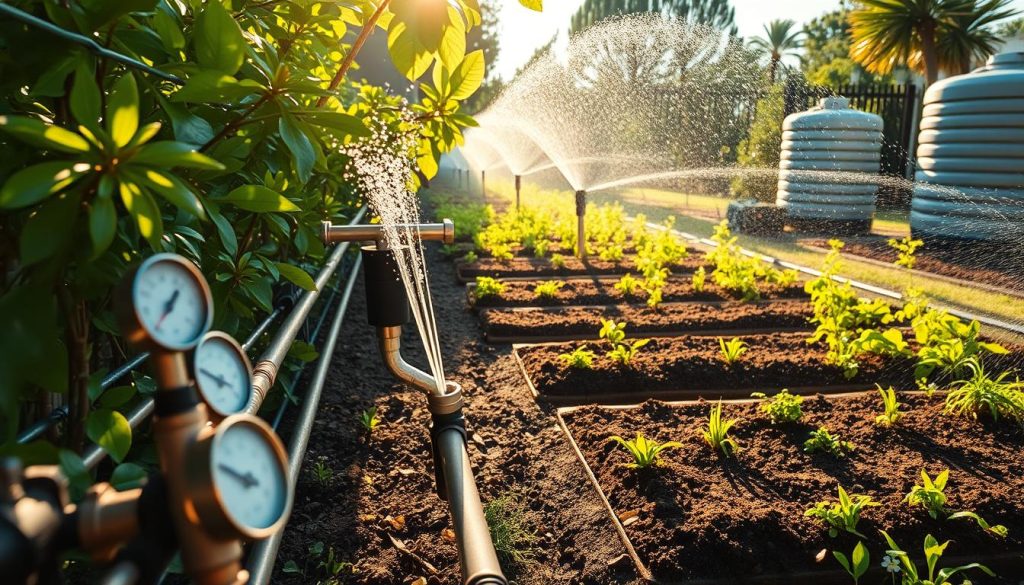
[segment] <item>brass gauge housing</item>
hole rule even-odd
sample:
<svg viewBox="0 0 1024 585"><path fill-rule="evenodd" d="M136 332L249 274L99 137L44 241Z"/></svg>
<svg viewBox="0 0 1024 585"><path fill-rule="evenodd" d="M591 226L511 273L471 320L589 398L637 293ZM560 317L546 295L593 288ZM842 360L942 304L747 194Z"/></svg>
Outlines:
<svg viewBox="0 0 1024 585"><path fill-rule="evenodd" d="M226 333L218 331L212 331L204 335L197 345L192 355L192 376L200 396L215 417L221 419L244 411L252 397L252 365L245 351L235 339Z"/></svg>
<svg viewBox="0 0 1024 585"><path fill-rule="evenodd" d="M212 324L212 298L208 284L198 268L191 262L175 254L161 253L147 258L126 277L117 291L115 309L123 333L129 343L140 349L177 352L190 350L196 345Z"/></svg>
<svg viewBox="0 0 1024 585"><path fill-rule="evenodd" d="M269 537L283 527L291 511L293 495L288 476L288 465L286 452L278 436L265 421L249 414L237 414L228 417L214 429L209 429L190 449L186 467L185 479L194 518L213 536L228 539L243 538L256 540Z"/></svg>

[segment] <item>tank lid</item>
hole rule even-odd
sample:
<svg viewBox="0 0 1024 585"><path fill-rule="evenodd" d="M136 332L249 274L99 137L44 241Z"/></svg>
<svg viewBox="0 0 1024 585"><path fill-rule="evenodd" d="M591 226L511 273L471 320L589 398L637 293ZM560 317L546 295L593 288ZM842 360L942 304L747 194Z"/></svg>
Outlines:
<svg viewBox="0 0 1024 585"><path fill-rule="evenodd" d="M819 102L819 108L826 110L835 110L850 109L850 101L847 97L831 96L827 97L821 98Z"/></svg>
<svg viewBox="0 0 1024 585"><path fill-rule="evenodd" d="M990 56L987 61L985 68L989 70L994 69L1024 69L1024 52L1006 52Z"/></svg>
<svg viewBox="0 0 1024 585"><path fill-rule="evenodd" d="M986 65L968 74L960 75L941 80L928 88L923 101L924 105L963 100L1020 99L1024 94L1024 52L1007 52L990 57Z"/></svg>

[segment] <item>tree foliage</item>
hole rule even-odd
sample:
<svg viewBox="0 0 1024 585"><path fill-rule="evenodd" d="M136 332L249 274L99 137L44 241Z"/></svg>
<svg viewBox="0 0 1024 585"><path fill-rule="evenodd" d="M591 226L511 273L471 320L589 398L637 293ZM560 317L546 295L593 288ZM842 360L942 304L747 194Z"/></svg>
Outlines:
<svg viewBox="0 0 1024 585"><path fill-rule="evenodd" d="M784 56L795 54L797 50L801 48L803 43L803 31L796 28L795 21L788 19L774 19L763 26L764 36L756 37L750 40L750 46L769 55L769 77L774 83L776 76L776 72L780 62Z"/></svg>

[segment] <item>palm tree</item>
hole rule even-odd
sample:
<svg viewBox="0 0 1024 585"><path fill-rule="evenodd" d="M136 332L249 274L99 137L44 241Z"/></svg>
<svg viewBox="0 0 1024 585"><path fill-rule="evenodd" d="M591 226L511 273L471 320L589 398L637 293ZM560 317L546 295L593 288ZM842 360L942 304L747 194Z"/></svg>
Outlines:
<svg viewBox="0 0 1024 585"><path fill-rule="evenodd" d="M770 55L769 74L771 81L775 82L778 65L783 56L793 53L801 47L803 43L802 39L803 31L794 29L796 21L788 20L773 20L764 26L765 36L752 38L749 45Z"/></svg>
<svg viewBox="0 0 1024 585"><path fill-rule="evenodd" d="M904 64L925 75L926 83L930 85L937 80L940 69L954 66L950 71L961 72L972 57L992 49L991 34L984 27L996 21L1012 16L1015 12L1006 8L1010 0L984 0L979 3L974 0L859 0L859 8L849 14L852 42L850 56L871 72L883 74L891 72L894 67Z"/></svg>

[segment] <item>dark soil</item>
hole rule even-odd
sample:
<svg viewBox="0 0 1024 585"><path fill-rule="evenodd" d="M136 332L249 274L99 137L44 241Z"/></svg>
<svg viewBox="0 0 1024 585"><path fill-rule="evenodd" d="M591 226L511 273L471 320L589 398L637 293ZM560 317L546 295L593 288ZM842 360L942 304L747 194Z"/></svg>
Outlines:
<svg viewBox="0 0 1024 585"><path fill-rule="evenodd" d="M1020 259L1018 253L994 250L984 251L972 244L964 244L960 247L945 250L931 249L927 244L916 253L915 270L936 274L963 280L968 284L981 283L1024 293L1024 263ZM887 239L865 238L846 242L843 253L889 263L896 262L898 255L887 243ZM810 240L805 243L818 247L828 248L828 244L823 240Z"/></svg>
<svg viewBox="0 0 1024 585"><path fill-rule="evenodd" d="M631 304L644 302L647 295L640 289L634 297L625 295L614 287L617 281L613 279L575 279L566 281L555 297L537 297L535 287L543 281L507 281L501 295L476 299L470 294L470 303L478 307L510 307ZM706 283L703 290L698 292L693 289L690 277L670 277L662 291L663 303L688 302L716 302L739 300L738 296L710 282ZM774 285L762 286L761 297L765 300L788 299L808 299L801 282L785 287Z"/></svg>
<svg viewBox="0 0 1024 585"><path fill-rule="evenodd" d="M564 267L554 267L549 258L530 258L516 257L510 260L497 260L489 258L482 258L473 263L457 262L458 278L464 282L472 281L479 276L487 276L495 278L520 277L556 277L598 275L619 275L637 271L634 255L628 255L618 262L604 261L595 256L589 256L585 261L570 255L564 258L565 263ZM669 268L675 273L685 273L692 272L703 265L709 272L713 266L704 260L704 253L690 249L690 255Z"/></svg>
<svg viewBox="0 0 1024 585"><path fill-rule="evenodd" d="M273 583L310 584L333 577L317 566L332 547L336 560L355 564L338 573L341 584L407 584L422 576L431 584L460 583L456 546L444 535L450 524L447 504L435 496L425 397L395 382L378 359L373 329L366 324L362 282L355 289L333 362L297 488L295 506L275 568ZM481 342L476 318L464 308L464 286L456 285L453 267L431 247L427 251L435 311L449 377L462 385L467 401L466 413L471 438L470 453L484 502L511 492L518 494L528 522L538 537L535 561L513 573L518 584L612 584L637 582L632 566L602 504L590 486L576 456L555 424L554 412L535 403L508 348L495 348ZM403 354L422 368L426 362L414 326L407 326ZM367 441L357 419L361 411L376 405L382 422ZM409 550L438 569L437 575L393 545L389 535L401 540ZM312 469L318 461L332 471L322 484ZM307 551L316 542L323 542L325 553L317 559ZM283 574L287 561L294 561L305 574Z"/></svg>
<svg viewBox="0 0 1024 585"><path fill-rule="evenodd" d="M588 336L596 339L603 318L625 321L632 335L664 335L672 333L768 330L809 328L808 319L814 314L809 304L801 300L748 303L734 301L717 303L666 303L653 310L645 305L622 305L542 308L494 308L481 311L479 317L486 335L492 341L503 338L531 338L535 340L550 340L566 338L570 336Z"/></svg>
<svg viewBox="0 0 1024 585"><path fill-rule="evenodd" d="M858 539L844 532L833 540L818 521L803 516L804 511L822 500L835 501L838 485L851 493L868 495L883 505L866 509L857 528L866 537L876 575L860 581L873 584L883 582L879 566L886 548L878 530L885 529L912 557L919 557L925 534L932 534L941 541L952 540L945 554L947 560L985 561L984 555L1021 551L1024 546L1024 455L1024 430L1012 424L996 424L943 415L940 396L900 395L905 417L889 430L872 423L883 408L876 392L849 397L811 397L803 402L804 419L795 424L773 425L754 403L726 403L722 416L739 421L731 433L742 449L734 458L725 458L712 451L699 435L712 405L704 402L678 407L650 400L636 409L616 410L590 406L566 414L564 418L617 514L638 517L625 528L641 559L665 582L714 577L730 584L761 576L771 583L792 583L786 576L809 571L840 571L840 577L801 580L808 583L851 583L829 552L820 563L814 559L824 548L850 553ZM946 491L950 511L969 510L1010 529L1006 540L988 534L970 520L933 520L920 508L912 509L901 501L919 479L922 468L934 476L946 468L952 470ZM629 455L607 439L613 434L631 438L638 432L659 441L677 440L684 446L662 452L662 467L639 472L622 467ZM840 460L826 454L805 454L801 448L810 431L823 424L856 446L855 452ZM986 579L977 571L968 574L974 583L1017 583L1021 576L1019 567L1004 569L999 580Z"/></svg>

